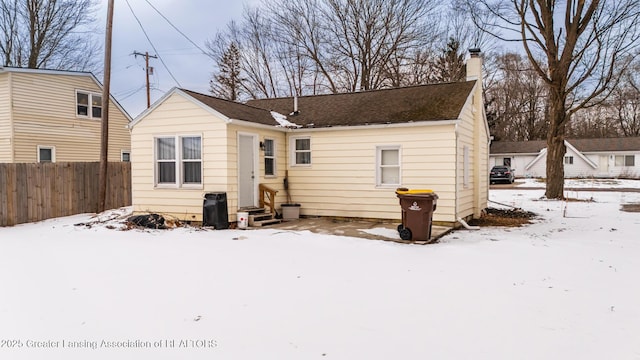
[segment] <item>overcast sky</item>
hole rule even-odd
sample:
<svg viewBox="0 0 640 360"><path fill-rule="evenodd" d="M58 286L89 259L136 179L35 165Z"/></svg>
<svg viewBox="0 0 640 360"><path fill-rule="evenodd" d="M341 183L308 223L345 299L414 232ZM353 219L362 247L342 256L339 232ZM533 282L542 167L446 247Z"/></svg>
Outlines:
<svg viewBox="0 0 640 360"><path fill-rule="evenodd" d="M257 0L127 0L140 21L156 50L153 49L125 0L115 0L113 28L111 92L133 118L146 108L145 72L145 62L142 56L133 56L134 51L160 56L166 65L158 59L149 59L154 72L150 79L152 103L175 86L206 93L213 68L213 61L205 55L178 32L157 12L148 4L150 3L198 46L204 48L204 42L213 37L218 30L224 29L231 20L240 21L245 4L257 3ZM106 26L107 0L100 0L101 4L97 27L104 32ZM98 80L103 81L102 74L97 74ZM104 41L103 35L99 40Z"/></svg>

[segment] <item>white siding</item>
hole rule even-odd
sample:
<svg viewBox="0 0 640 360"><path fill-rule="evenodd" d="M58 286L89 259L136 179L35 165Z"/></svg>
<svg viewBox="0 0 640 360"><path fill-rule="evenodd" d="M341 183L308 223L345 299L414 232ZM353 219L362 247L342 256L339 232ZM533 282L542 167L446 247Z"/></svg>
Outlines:
<svg viewBox="0 0 640 360"><path fill-rule="evenodd" d="M565 163L564 166L565 177L569 178L573 178L590 177L597 172L597 168L594 168L590 165L579 155L572 149L568 147L566 152L565 157L573 157L573 164L569 164Z"/></svg>
<svg viewBox="0 0 640 360"><path fill-rule="evenodd" d="M640 152L608 152L606 153L597 153L585 154L589 159L598 165L598 168L594 170L591 176L598 177L608 177L615 178L619 177L628 178L640 178ZM615 159L616 156L634 156L634 160L635 166L630 167L628 166L616 166Z"/></svg>
<svg viewBox="0 0 640 360"><path fill-rule="evenodd" d="M134 127L131 132L132 146L132 201L134 213L158 213L188 221L201 221L204 194L211 192L228 192L233 189L228 183L227 140L225 123L180 95L174 94L161 104ZM154 141L156 136L174 136L177 135L202 135L203 185L196 189L172 189L156 187L154 174L155 168Z"/></svg>
<svg viewBox="0 0 640 360"><path fill-rule="evenodd" d="M613 152L582 154L598 166L595 168L590 165L575 152L568 147L566 156L573 156L573 164L564 164L565 178L576 178L599 177L615 178L619 177L632 178L636 178L640 177L640 155L629 152ZM512 158L512 166L516 171L516 176L521 177L533 177L546 178L546 156L539 159L528 169L525 168L538 157L533 155L505 154L503 155L491 155L491 165L502 165L503 158L508 157ZM635 166L631 167L619 166L615 166L615 155L631 155L635 156Z"/></svg>
<svg viewBox="0 0 640 360"><path fill-rule="evenodd" d="M456 222L457 218L477 217L481 216L481 211L487 207L488 189L488 140L488 136L482 110L482 103L474 99L482 99L481 88L474 88L475 98L470 96L461 114L461 119L457 128L457 176L456 180L458 199L456 216L452 221ZM469 169L465 169L465 147L468 158Z"/></svg>
<svg viewBox="0 0 640 360"><path fill-rule="evenodd" d="M37 145L56 146L56 161L99 161L100 143L101 121L76 117L76 89L100 93L101 89L90 76L80 76L72 75L12 72L12 100L15 162L37 162ZM121 150L130 150L130 137L127 127L128 119L114 104L110 102L109 133L109 146L108 157L109 161L120 161Z"/></svg>
<svg viewBox="0 0 640 360"><path fill-rule="evenodd" d="M272 130L262 128L241 126L230 124L227 129L227 140L226 159L228 166L227 180L228 184L228 207L231 221L235 221L238 208L238 153L237 149L238 133L257 135L259 141L264 141L265 136L275 141L276 153L276 177L264 177L264 152L259 149L257 158L258 166L258 175L256 184L263 184L277 191L276 198L276 203L279 204L286 202L286 195L284 191L283 181L285 176L286 166L286 150L285 139L286 135L283 131L274 129ZM256 205L259 199L256 196Z"/></svg>
<svg viewBox="0 0 640 360"><path fill-rule="evenodd" d="M11 138L12 130L11 132L10 107L10 73L0 73L0 163L8 162L12 162L11 149Z"/></svg>
<svg viewBox="0 0 640 360"><path fill-rule="evenodd" d="M456 153L454 125L429 126L396 128L380 128L326 131L295 131L294 136L310 136L311 142L312 166L290 166L289 171L289 184L292 201L301 204L301 214L306 215L389 219L400 219L401 212L395 192L395 187L376 187L376 147L384 145L401 145L401 186L413 189L433 189L439 197L433 221L452 222L455 217L455 185Z"/></svg>

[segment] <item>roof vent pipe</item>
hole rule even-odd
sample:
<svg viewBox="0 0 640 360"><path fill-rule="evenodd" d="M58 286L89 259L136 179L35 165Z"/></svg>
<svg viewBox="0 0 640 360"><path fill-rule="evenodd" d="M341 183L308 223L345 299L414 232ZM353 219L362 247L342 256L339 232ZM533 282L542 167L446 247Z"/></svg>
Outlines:
<svg viewBox="0 0 640 360"><path fill-rule="evenodd" d="M289 115L291 116L300 114L299 113L298 108L298 99L297 95L294 95L293 100L294 101L293 106L293 113L292 111Z"/></svg>

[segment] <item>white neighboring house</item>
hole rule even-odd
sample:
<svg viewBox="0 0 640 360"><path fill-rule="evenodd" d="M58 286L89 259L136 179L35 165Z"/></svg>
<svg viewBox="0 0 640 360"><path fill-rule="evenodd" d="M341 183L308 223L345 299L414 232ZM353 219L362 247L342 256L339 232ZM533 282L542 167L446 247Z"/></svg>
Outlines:
<svg viewBox="0 0 640 360"><path fill-rule="evenodd" d="M567 150L565 155L564 168L566 178L596 177L613 178L621 177L626 178L640 178L640 137L628 137L626 138L572 139L565 139ZM490 149L490 165L504 165L509 166L514 170L516 177L546 177L546 140L536 141L510 142L498 141L492 142Z"/></svg>

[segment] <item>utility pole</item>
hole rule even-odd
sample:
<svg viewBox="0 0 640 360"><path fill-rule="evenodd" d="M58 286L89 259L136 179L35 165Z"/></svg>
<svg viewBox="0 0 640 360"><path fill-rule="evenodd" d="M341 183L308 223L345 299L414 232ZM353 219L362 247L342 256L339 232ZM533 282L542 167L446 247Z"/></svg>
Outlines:
<svg viewBox="0 0 640 360"><path fill-rule="evenodd" d="M104 67L104 75L102 97L101 134L100 168L99 173L99 187L98 212L105 211L106 201L107 177L108 161L108 133L109 127L108 123L109 119L110 85L111 63L112 32L113 22L114 0L108 0L108 10L106 24L105 44Z"/></svg>
<svg viewBox="0 0 640 360"><path fill-rule="evenodd" d="M146 80L146 84L147 104L147 108L151 107L150 106L150 83L149 79L150 71L149 62L149 58L152 58L157 59L157 55L149 55L149 53L148 52L142 53L135 51L134 51L133 55L137 57L138 55L143 56L144 56L145 60Z"/></svg>

